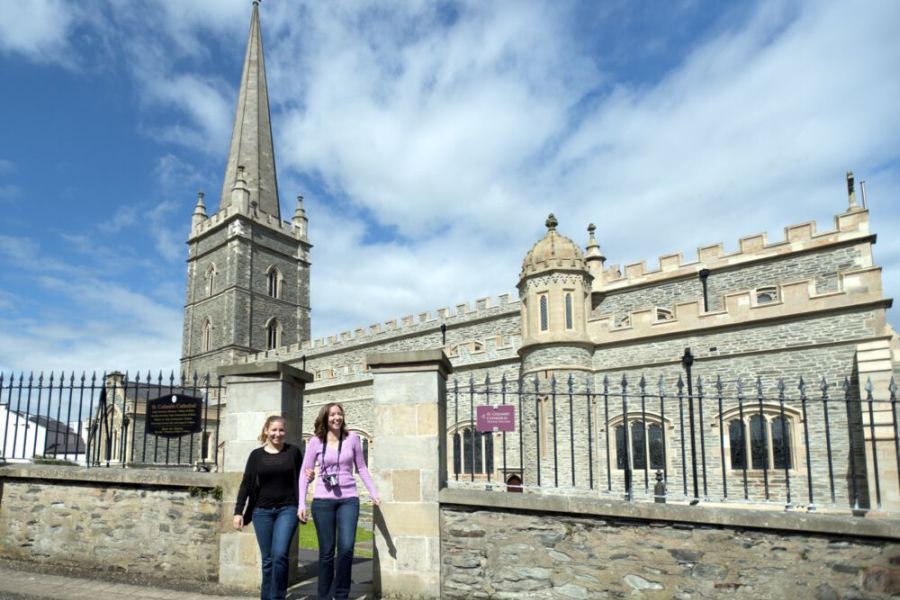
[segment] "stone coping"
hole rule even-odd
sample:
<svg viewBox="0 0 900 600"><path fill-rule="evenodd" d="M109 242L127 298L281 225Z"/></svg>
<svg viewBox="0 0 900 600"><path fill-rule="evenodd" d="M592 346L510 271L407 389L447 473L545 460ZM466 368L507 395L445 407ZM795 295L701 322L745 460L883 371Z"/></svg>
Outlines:
<svg viewBox="0 0 900 600"><path fill-rule="evenodd" d="M116 484L126 486L150 486L188 488L192 487L212 489L223 485L223 474L176 470L138 468L104 467L89 468L58 465L41 465L9 465L0 467L0 480L36 480L78 483L95 483Z"/></svg>
<svg viewBox="0 0 900 600"><path fill-rule="evenodd" d="M781 512L717 506L713 507L617 501L580 496L543 496L526 493L512 493L444 488L439 493L439 504L519 511L564 513L578 515L665 522L674 522L692 525L787 531L831 535L900 540L900 518L846 516L800 512Z"/></svg>
<svg viewBox="0 0 900 600"><path fill-rule="evenodd" d="M385 369L396 369L403 370L406 366L414 370L418 367L433 365L448 375L453 372L453 367L449 359L442 349L373 353L366 355L366 363L372 370Z"/></svg>
<svg viewBox="0 0 900 600"><path fill-rule="evenodd" d="M312 374L281 361L262 361L264 362L234 364L217 367L216 371L219 376L269 377L278 376L286 378L294 378L310 384L313 380Z"/></svg>

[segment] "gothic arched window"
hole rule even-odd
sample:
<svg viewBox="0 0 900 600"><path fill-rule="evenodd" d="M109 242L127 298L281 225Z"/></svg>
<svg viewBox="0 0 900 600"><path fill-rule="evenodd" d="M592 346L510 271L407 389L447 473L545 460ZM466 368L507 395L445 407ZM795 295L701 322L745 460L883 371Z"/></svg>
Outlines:
<svg viewBox="0 0 900 600"><path fill-rule="evenodd" d="M214 264L210 264L207 268L204 277L204 286L205 296L210 297L215 291L216 269Z"/></svg>
<svg viewBox="0 0 900 600"><path fill-rule="evenodd" d="M207 318L203 324L202 339L202 352L209 352L212 348L212 326L211 321Z"/></svg>
<svg viewBox="0 0 900 600"><path fill-rule="evenodd" d="M747 412L742 422L740 418L734 418L728 422L728 436L730 447L729 457L732 469L793 469L791 444L793 423L789 416L783 417L771 410L761 412Z"/></svg>
<svg viewBox="0 0 900 600"><path fill-rule="evenodd" d="M267 342L267 349L270 350L277 348L281 345L282 333L280 324L277 319L272 318L266 326Z"/></svg>
<svg viewBox="0 0 900 600"><path fill-rule="evenodd" d="M622 470L626 469L628 459L630 459L632 469L663 469L665 461L663 427L661 423L648 421L645 428L643 420L629 420L628 424L630 431L630 454L626 450L626 438L624 425L620 423L615 429L616 453L616 461L617 469ZM647 461L649 455L649 466Z"/></svg>
<svg viewBox="0 0 900 600"><path fill-rule="evenodd" d="M277 268L273 266L267 272L267 293L270 297L277 298L281 298L282 295L283 279L281 274Z"/></svg>
<svg viewBox="0 0 900 600"><path fill-rule="evenodd" d="M494 468L493 460L494 456L493 437L490 432L477 432L470 425L456 431L453 436L452 446L453 456L453 474L485 474L493 472Z"/></svg>
<svg viewBox="0 0 900 600"><path fill-rule="evenodd" d="M566 329L570 330L574 328L573 319L573 297L572 293L568 292L565 295L565 317Z"/></svg>
<svg viewBox="0 0 900 600"><path fill-rule="evenodd" d="M547 331L549 328L549 318L548 299L546 294L540 296L540 301L539 299L540 307L539 305L540 313L540 331Z"/></svg>

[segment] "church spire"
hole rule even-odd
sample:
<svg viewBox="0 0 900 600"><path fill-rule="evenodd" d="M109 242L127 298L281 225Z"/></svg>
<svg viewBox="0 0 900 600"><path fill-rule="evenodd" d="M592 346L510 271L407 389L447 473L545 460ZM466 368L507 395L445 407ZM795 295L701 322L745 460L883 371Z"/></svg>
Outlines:
<svg viewBox="0 0 900 600"><path fill-rule="evenodd" d="M258 207L258 211L281 218L277 186L272 132L270 118L262 39L259 21L258 1L254 1L249 34L233 130L221 195L220 210L233 204L232 191L237 180L239 167L243 167L243 178L250 195L248 204Z"/></svg>

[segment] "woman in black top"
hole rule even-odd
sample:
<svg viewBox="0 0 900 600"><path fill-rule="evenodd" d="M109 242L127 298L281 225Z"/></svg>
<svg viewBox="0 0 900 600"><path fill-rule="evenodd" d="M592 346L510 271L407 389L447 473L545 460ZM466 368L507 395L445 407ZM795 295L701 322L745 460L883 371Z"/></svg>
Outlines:
<svg viewBox="0 0 900 600"><path fill-rule="evenodd" d="M261 553L262 567L261 600L284 600L288 583L290 545L298 524L298 480L302 463L302 453L298 447L284 443L285 423L283 418L276 415L267 419L258 439L265 445L252 451L249 455L239 490L233 518L233 527L238 530L252 521Z"/></svg>

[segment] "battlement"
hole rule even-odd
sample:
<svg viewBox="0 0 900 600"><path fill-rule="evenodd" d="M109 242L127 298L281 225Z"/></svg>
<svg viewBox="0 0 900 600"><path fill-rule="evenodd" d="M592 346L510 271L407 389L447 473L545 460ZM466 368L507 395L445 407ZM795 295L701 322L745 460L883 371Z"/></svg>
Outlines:
<svg viewBox="0 0 900 600"><path fill-rule="evenodd" d="M662 255L658 259L658 269L649 271L645 261L626 264L623 272L619 265L612 265L606 269L602 287L607 290L666 279L695 273L702 268L713 269L797 252L870 235L867 210L857 209L834 216L834 229L816 233L816 222L808 222L785 227L783 240L769 243L766 232L739 238L737 251L730 253L725 252L723 243L698 247L696 260L685 262L682 253Z"/></svg>
<svg viewBox="0 0 900 600"><path fill-rule="evenodd" d="M455 310L441 308L434 311L409 315L364 327L356 328L325 337L318 338L264 352L249 355L243 358L241 362L251 363L276 357L295 358L303 354L310 353L316 354L380 341L384 339L420 332L425 329L436 328L443 324L450 326L519 310L519 300L506 293L493 298L488 297L476 299L473 305L463 303L456 305Z"/></svg>
<svg viewBox="0 0 900 600"><path fill-rule="evenodd" d="M233 217L239 215L277 231L297 239L304 239L298 229L293 226L292 222L288 221L284 221L272 215L260 212L254 214L250 214L240 211L236 206L228 206L223 209L215 213L198 224L192 227L189 238L192 239L216 228Z"/></svg>
<svg viewBox="0 0 900 600"><path fill-rule="evenodd" d="M618 342L658 335L692 331L697 329L742 323L822 311L861 304L890 301L882 297L881 267L868 267L839 274L839 291L817 293L815 279L808 279L779 285L777 299L773 300L769 296L764 299L757 295L757 290L746 290L724 295L724 310L703 312L702 300L689 301L675 304L674 311L664 319L660 319L655 306L632 311L622 325L616 326L615 315L604 315L590 320L588 326L590 336L594 343Z"/></svg>

